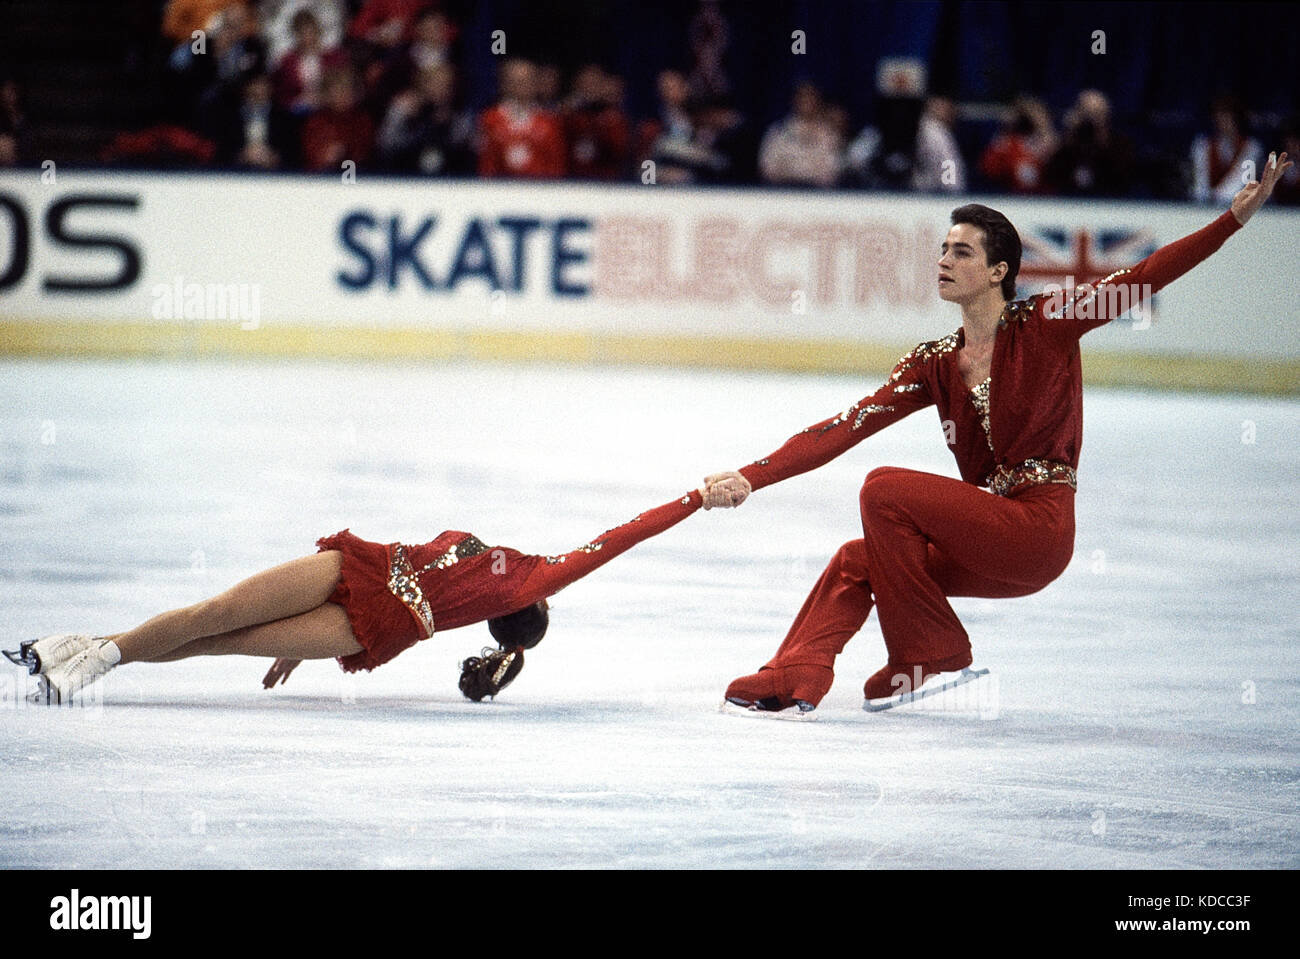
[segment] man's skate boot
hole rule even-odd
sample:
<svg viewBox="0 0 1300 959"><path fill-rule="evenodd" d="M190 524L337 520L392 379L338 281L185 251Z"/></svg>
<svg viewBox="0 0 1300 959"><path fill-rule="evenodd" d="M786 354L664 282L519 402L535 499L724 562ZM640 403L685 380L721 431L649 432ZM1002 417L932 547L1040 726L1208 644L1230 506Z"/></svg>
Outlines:
<svg viewBox="0 0 1300 959"><path fill-rule="evenodd" d="M795 708L801 713L808 713L815 709L832 685L834 672L828 666L802 665L770 667L764 666L758 673L736 679L728 687L725 695L727 703L757 711L778 711Z"/></svg>
<svg viewBox="0 0 1300 959"><path fill-rule="evenodd" d="M38 689L31 697L33 701L51 705L67 704L74 701L115 666L120 661L121 652L113 641L103 640L86 648L42 673Z"/></svg>
<svg viewBox="0 0 1300 959"><path fill-rule="evenodd" d="M868 679L864 687L865 702L864 707L868 712L887 709L945 691L988 674L988 669L971 670L972 654L968 651L940 660L923 663L891 663L880 669Z"/></svg>
<svg viewBox="0 0 1300 959"><path fill-rule="evenodd" d="M17 665L27 668L31 675L44 673L92 645L95 637L79 634L58 634L35 640L22 641L18 651L4 650L3 655Z"/></svg>

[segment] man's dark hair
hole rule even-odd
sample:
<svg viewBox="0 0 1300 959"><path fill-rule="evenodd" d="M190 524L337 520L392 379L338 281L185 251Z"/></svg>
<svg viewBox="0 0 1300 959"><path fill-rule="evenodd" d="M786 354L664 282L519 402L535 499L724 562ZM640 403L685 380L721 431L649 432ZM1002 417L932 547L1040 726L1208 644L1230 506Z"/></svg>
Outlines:
<svg viewBox="0 0 1300 959"><path fill-rule="evenodd" d="M545 599L523 609L507 615L488 620L489 631L500 647L506 650L517 648L530 649L537 645L545 635L548 625L548 606Z"/></svg>
<svg viewBox="0 0 1300 959"><path fill-rule="evenodd" d="M1018 233L1008 219L1000 212L979 204L968 204L954 210L951 215L951 225L969 224L983 230L987 265L992 266L1004 261L1008 264L1008 271L1001 284L1004 300L1014 300L1016 289L1016 279L1021 265L1022 245Z"/></svg>

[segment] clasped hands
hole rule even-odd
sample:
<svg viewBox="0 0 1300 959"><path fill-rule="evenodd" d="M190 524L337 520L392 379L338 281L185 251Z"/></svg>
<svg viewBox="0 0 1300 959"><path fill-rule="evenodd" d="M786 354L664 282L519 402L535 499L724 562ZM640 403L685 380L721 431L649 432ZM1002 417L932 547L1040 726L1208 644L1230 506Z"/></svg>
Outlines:
<svg viewBox="0 0 1300 959"><path fill-rule="evenodd" d="M698 489L702 496L704 509L737 507L744 502L752 490L752 486L741 473L733 471L728 471L711 475L705 478L703 486Z"/></svg>

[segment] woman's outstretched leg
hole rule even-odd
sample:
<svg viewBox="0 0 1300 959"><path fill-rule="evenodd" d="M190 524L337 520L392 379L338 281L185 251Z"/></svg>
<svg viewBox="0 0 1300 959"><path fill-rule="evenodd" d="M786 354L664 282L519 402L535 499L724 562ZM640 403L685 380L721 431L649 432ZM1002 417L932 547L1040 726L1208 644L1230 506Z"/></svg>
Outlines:
<svg viewBox="0 0 1300 959"><path fill-rule="evenodd" d="M215 597L183 608L163 613L126 632L101 638L113 641L121 653L120 665L135 661L156 661L177 649L205 637L214 637L308 613L325 603L337 584L342 566L342 554L336 550L327 550L282 564L248 578ZM254 653L250 655L279 655L274 653Z"/></svg>
<svg viewBox="0 0 1300 959"><path fill-rule="evenodd" d="M344 609L335 603L324 602L314 610L270 622L239 628L222 634L206 636L192 641L154 658L149 662L169 662L196 656L235 655L282 658L298 660L334 658L359 652L363 649L356 640Z"/></svg>

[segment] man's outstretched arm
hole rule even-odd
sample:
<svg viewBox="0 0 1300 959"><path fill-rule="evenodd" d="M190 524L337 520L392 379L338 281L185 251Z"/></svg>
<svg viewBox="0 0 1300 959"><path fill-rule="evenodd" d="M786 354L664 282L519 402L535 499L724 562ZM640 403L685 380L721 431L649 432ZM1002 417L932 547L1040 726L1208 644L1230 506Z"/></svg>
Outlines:
<svg viewBox="0 0 1300 959"><path fill-rule="evenodd" d="M704 492L715 499L712 505L739 506L752 491L820 467L855 446L867 437L916 411L934 403L923 373L932 357L946 348L946 340L921 344L900 359L883 385L845 410L797 433L777 450L737 471L724 471L705 478Z"/></svg>
<svg viewBox="0 0 1300 959"><path fill-rule="evenodd" d="M1212 255L1257 212L1271 194L1278 179L1291 166L1286 153L1271 154L1260 181L1247 183L1234 199L1230 208L1208 225L1157 250L1133 267L1117 271L1098 283L1095 288L1085 284L1060 301L1059 313L1050 300L1044 300L1045 314L1049 321L1071 323L1074 335L1080 336L1107 323L1138 305ZM1075 318L1082 313L1086 318Z"/></svg>

